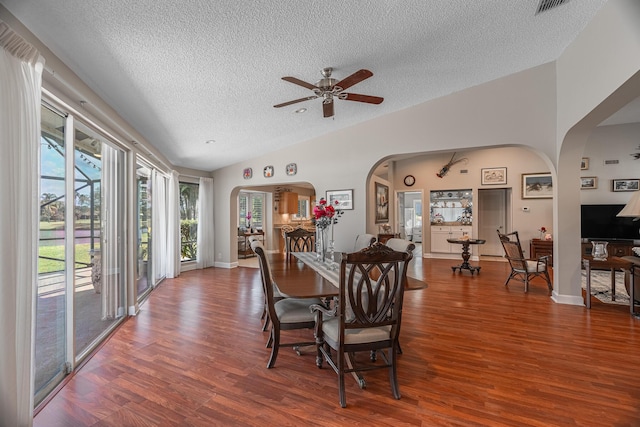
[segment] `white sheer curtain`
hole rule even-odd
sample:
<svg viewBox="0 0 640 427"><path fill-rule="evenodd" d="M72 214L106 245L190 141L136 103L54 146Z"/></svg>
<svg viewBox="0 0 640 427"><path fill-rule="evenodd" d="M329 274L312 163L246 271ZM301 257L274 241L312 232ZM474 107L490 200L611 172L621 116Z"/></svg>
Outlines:
<svg viewBox="0 0 640 427"><path fill-rule="evenodd" d="M120 257L119 253L121 245L120 232L123 228L121 212L121 195L124 188L119 167L118 151L104 143L101 146L102 171L101 175L102 219L101 242L100 248L102 293L102 319L114 319L118 317L121 298L119 285L122 278L120 267Z"/></svg>
<svg viewBox="0 0 640 427"><path fill-rule="evenodd" d="M167 278L173 278L179 276L180 272L181 260L180 209L179 200L180 195L179 184L179 175L177 171L172 171L169 180L167 195L167 256L166 260L167 266Z"/></svg>
<svg viewBox="0 0 640 427"><path fill-rule="evenodd" d="M166 185L166 178L154 168L153 173L153 179L152 188L154 189L153 198L153 207L152 211L153 219L152 223L153 229L152 251L153 259L152 263L154 272L153 284L154 288L159 281L167 276L167 208Z"/></svg>
<svg viewBox="0 0 640 427"><path fill-rule="evenodd" d="M4 22L0 20L0 153L0 196L3 206L0 210L0 322L2 329L0 341L0 424L15 426L31 426L33 411L33 369L35 298L37 275L39 204L39 151L42 71L44 63L37 50L12 31Z"/></svg>
<svg viewBox="0 0 640 427"><path fill-rule="evenodd" d="M214 206L213 199L213 179L201 177L199 181L198 210L197 256L196 263L196 268L200 269L214 266L215 261L214 238L213 215Z"/></svg>

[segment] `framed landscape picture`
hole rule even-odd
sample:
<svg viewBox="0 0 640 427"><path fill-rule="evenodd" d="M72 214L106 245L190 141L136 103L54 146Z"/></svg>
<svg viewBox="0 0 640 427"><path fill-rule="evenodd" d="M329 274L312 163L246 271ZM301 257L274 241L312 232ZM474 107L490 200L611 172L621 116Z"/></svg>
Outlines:
<svg viewBox="0 0 640 427"><path fill-rule="evenodd" d="M389 222L389 187L376 181L375 186L375 196L376 210L375 221L378 225L378 223L385 223Z"/></svg>
<svg viewBox="0 0 640 427"><path fill-rule="evenodd" d="M499 167L497 168L485 168L481 169L481 184L484 185L507 185L507 167Z"/></svg>
<svg viewBox="0 0 640 427"><path fill-rule="evenodd" d="M353 201L353 189L348 190L336 190L326 191L326 199L328 203L336 207L335 202L336 200L339 201L339 206L338 204L337 209L346 210L354 210Z"/></svg>
<svg viewBox="0 0 640 427"><path fill-rule="evenodd" d="M640 189L640 179L612 179L612 191L616 192L635 191Z"/></svg>
<svg viewBox="0 0 640 427"><path fill-rule="evenodd" d="M597 187L597 177L581 177L580 180L580 188L583 189L596 189Z"/></svg>
<svg viewBox="0 0 640 427"><path fill-rule="evenodd" d="M531 173L527 174L522 174L522 199L534 199L553 198L553 185L551 173Z"/></svg>

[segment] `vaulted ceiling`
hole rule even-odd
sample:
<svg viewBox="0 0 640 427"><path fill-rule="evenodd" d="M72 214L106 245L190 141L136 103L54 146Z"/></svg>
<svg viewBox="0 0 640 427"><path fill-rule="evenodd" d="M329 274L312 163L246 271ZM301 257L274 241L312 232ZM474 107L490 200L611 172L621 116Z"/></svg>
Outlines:
<svg viewBox="0 0 640 427"><path fill-rule="evenodd" d="M210 171L387 114L557 59L607 0L572 0L541 13L536 13L540 0L419 0L397 1L198 0L0 0L0 2L87 84L175 165ZM274 105L314 95L308 88L280 79L286 75L314 84L322 78L321 69L333 66L333 77L339 80L361 69L371 70L373 75L345 91L385 98L379 105L337 99L333 118L323 118L322 100L317 98L276 109ZM301 107L308 109L303 113L294 113Z"/></svg>

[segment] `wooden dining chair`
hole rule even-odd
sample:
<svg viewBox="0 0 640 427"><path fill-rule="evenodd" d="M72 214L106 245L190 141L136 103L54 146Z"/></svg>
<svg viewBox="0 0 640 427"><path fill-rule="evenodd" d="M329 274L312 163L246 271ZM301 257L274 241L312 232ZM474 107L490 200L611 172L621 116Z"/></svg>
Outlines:
<svg viewBox="0 0 640 427"><path fill-rule="evenodd" d="M414 243L408 240L399 238L391 238L386 241L385 245L396 251L413 253L413 251L416 247Z"/></svg>
<svg viewBox="0 0 640 427"><path fill-rule="evenodd" d="M289 343L282 343L280 338L281 331L285 330L308 329L314 329L316 316L310 311L310 306L315 305L321 305L321 300L316 298L301 299L295 298L282 298L276 301L274 294L275 288L270 269L263 245L260 241L254 241L251 245L252 249L258 257L268 319L271 323L270 335L266 346L271 348L271 354L266 368L272 368L275 364L280 347L293 347L296 349L303 346L308 346L315 345L315 341L311 336L309 341Z"/></svg>
<svg viewBox="0 0 640 427"><path fill-rule="evenodd" d="M354 248L354 252L357 252L365 248L370 246L376 241L376 237L374 235L370 234L361 234L357 236L356 237Z"/></svg>
<svg viewBox="0 0 640 427"><path fill-rule="evenodd" d="M358 252L348 254L342 253L340 268L339 297L332 311L321 305L311 306L316 313L317 366L321 368L324 360L331 366L338 375L339 400L342 407L346 407L345 385L344 380L345 374L352 373L362 389L367 385L359 372L384 368L388 369L393 396L397 399L401 398L397 377L397 344L400 331L407 265L411 257L410 253L395 251L379 242ZM363 353L369 354L373 351L381 351L384 363L374 363L368 358L362 357ZM357 361L357 352L362 356Z"/></svg>
<svg viewBox="0 0 640 427"><path fill-rule="evenodd" d="M508 234L503 234L496 230L505 252L505 257L508 261L511 267L511 272L504 285L507 286L511 279L521 280L524 284L524 293L528 292L529 282L536 277L540 277L546 281L550 295L553 289L548 269L548 256L543 256L536 259L527 259L524 255L517 230Z"/></svg>
<svg viewBox="0 0 640 427"><path fill-rule="evenodd" d="M297 252L315 252L315 233L311 231L301 228L297 228L292 231L285 232L285 237L286 253Z"/></svg>

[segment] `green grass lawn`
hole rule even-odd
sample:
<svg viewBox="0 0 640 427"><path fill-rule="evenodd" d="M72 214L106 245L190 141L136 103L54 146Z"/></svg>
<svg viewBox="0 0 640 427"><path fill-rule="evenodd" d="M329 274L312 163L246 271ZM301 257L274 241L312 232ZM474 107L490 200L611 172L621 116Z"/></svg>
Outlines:
<svg viewBox="0 0 640 427"><path fill-rule="evenodd" d="M38 259L38 274L55 272L64 270L64 261L58 261L41 258ZM80 263L90 263L90 243L80 244L75 245L76 264L76 268L83 268L87 266ZM58 245L56 246L39 246L39 256L42 257L54 258L64 260L64 245Z"/></svg>
<svg viewBox="0 0 640 427"><path fill-rule="evenodd" d="M53 258L61 260L64 260L64 245L55 245L48 246L46 241L41 241L39 249L38 270L39 274L55 272L64 270L64 261L58 261L50 259L40 258L41 257ZM87 264L91 262L90 251L90 243L75 244L76 268L84 268ZM56 230L64 230L65 221L41 221L39 225L41 231L48 232L52 232ZM89 230L91 225L89 219L76 220L73 227L77 230ZM51 243L58 243L62 240L50 240ZM95 221L94 227L98 226L98 221ZM48 233L44 233L45 237L49 237ZM98 243L96 249L100 248Z"/></svg>

